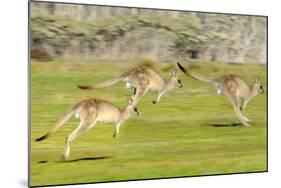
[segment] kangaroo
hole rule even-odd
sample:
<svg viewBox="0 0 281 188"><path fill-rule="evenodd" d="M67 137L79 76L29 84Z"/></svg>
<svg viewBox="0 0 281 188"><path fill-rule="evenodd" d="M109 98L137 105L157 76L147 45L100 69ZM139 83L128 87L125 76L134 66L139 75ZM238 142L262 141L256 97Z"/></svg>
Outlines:
<svg viewBox="0 0 281 188"><path fill-rule="evenodd" d="M244 80L239 76L234 74L230 74L215 78L206 78L196 75L192 73L188 70L178 63L177 63L180 70L184 72L187 75L195 79L209 83L213 84L217 89L217 93L220 95L223 95L227 97L233 105L234 109L236 115L243 125L248 126L250 126L250 120L246 117L241 114L241 110L245 109L248 102L252 99L259 93L264 93L264 91L263 86L262 86L258 77L254 77L253 84L249 87Z"/></svg>
<svg viewBox="0 0 281 188"><path fill-rule="evenodd" d="M115 84L120 81L125 81L126 83L127 88L133 88L134 90L133 97L132 95L131 99L135 105L136 105L140 98L144 96L148 91L153 91L157 93L158 94L156 100L151 101L154 104L159 103L162 96L162 95L174 89L176 86L180 88L183 86L181 82L177 76L177 72L176 70L172 72L170 80L166 80L157 73L151 69L147 67L139 67L137 68L131 69L130 71L126 72L115 78L111 80L100 83L96 85L90 86L83 86L79 85L77 86L81 89L95 89L107 87L111 86Z"/></svg>
<svg viewBox="0 0 281 188"><path fill-rule="evenodd" d="M56 132L60 128L75 114L77 118L80 117L80 122L77 128L66 137L64 152L62 156L62 160L67 160L70 154L70 145L73 140L78 136L94 127L97 122L106 123L115 123L115 131L112 137L117 137L119 134L119 130L122 122L123 122L131 116L134 115L139 115L139 110L130 103L122 110L119 109L109 102L104 100L92 98L93 99L84 100L76 104L69 108L69 109L52 128L51 130L41 137L38 138L34 141L40 141L44 140L48 138Z"/></svg>

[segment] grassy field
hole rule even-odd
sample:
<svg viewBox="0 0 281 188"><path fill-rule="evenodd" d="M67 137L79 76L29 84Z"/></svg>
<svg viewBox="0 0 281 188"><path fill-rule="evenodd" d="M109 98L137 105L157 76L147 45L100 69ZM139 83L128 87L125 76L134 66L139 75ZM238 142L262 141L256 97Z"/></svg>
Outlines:
<svg viewBox="0 0 281 188"><path fill-rule="evenodd" d="M74 117L52 137L42 142L35 142L34 139L46 133L66 110L71 105L83 99L93 97L105 99L122 108L126 103L132 92L125 88L125 84L121 82L110 88L93 91L79 90L75 84L90 84L109 79L136 65L128 62L120 63L116 61L108 62L98 61L94 63L77 61L65 62L64 61L40 62L32 61L31 66L31 178L31 186L58 184L69 184L87 182L98 182L183 176L193 176L214 174L267 171L266 147L267 143L266 110L266 95L259 95L250 102L243 114L253 121L252 127L247 128L240 125L232 126L239 121L235 118L231 104L223 96L217 96L214 87L187 77L181 71L179 75L184 85L183 89L178 88L164 96L159 104L152 104L151 102L157 95L151 92L143 98L138 105L141 115L137 117L133 117L123 124L118 138L113 138L114 126L99 124L93 129L77 138L72 144L69 162L60 161L66 136L77 126L78 122ZM252 75L258 75L266 89L266 67L251 64L241 65L227 65L222 63L214 62L205 64L195 63L190 66L193 70L203 75L214 76L229 73L235 73L240 75L250 84ZM156 64L154 66L160 74L167 78L172 65Z"/></svg>

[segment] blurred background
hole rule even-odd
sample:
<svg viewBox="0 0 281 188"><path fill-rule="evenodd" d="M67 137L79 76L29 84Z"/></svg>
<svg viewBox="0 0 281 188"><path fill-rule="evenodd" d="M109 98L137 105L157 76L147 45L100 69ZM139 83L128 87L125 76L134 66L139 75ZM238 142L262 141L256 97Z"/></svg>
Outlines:
<svg viewBox="0 0 281 188"><path fill-rule="evenodd" d="M188 59L214 61L221 61L231 63L255 63L266 64L266 17L217 14L211 13L187 12L115 7L83 5L37 2L31 2L31 54L32 58L44 60L50 60L54 58L73 59L73 58L90 60L93 59L132 59L145 56L153 58L162 62L169 62L175 59L185 60Z"/></svg>

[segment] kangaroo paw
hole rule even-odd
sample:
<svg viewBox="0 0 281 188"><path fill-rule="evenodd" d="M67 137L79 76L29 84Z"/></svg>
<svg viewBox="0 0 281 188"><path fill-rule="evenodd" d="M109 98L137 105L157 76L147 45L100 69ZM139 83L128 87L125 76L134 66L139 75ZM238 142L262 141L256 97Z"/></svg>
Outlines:
<svg viewBox="0 0 281 188"><path fill-rule="evenodd" d="M246 121L249 123L252 123L252 120L247 119Z"/></svg>
<svg viewBox="0 0 281 188"><path fill-rule="evenodd" d="M250 123L253 122L247 118L248 117L243 116L243 121Z"/></svg>
<svg viewBox="0 0 281 188"><path fill-rule="evenodd" d="M114 134L113 134L114 139L115 138L119 135L115 132Z"/></svg>
<svg viewBox="0 0 281 188"><path fill-rule="evenodd" d="M63 154L62 153L61 160L63 161L67 161L68 160L68 156L66 156Z"/></svg>
<svg viewBox="0 0 281 188"><path fill-rule="evenodd" d="M248 122L244 121L246 122L242 122L245 127L250 127L251 126Z"/></svg>

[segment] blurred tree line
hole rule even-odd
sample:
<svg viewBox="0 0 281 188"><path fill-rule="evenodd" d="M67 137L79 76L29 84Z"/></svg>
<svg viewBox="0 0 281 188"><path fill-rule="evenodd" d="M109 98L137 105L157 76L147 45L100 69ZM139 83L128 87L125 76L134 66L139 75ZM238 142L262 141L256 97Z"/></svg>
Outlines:
<svg viewBox="0 0 281 188"><path fill-rule="evenodd" d="M31 2L31 54L33 58L42 58L49 59L59 57L59 58L108 59L128 59L149 56L164 62L176 59L197 59L238 63L250 62L257 63L266 63L266 21L266 17L233 15L206 13L143 9L69 4L38 2Z"/></svg>

